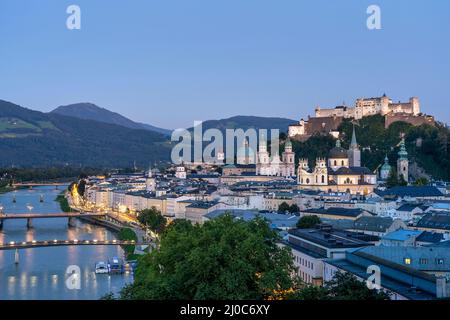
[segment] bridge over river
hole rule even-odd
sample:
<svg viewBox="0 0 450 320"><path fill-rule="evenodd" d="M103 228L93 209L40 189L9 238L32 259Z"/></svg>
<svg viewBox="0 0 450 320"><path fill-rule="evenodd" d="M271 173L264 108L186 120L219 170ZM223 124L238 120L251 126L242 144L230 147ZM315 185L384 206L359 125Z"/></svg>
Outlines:
<svg viewBox="0 0 450 320"><path fill-rule="evenodd" d="M38 241L36 240L30 241L16 242L12 241L7 243L0 243L0 250L6 250L23 249L43 247L69 246L97 245L142 245L145 243L138 243L134 240L94 240L80 240L76 239L70 240L42 240Z"/></svg>
<svg viewBox="0 0 450 320"><path fill-rule="evenodd" d="M72 218L87 217L104 217L107 215L104 213L89 213L67 212L59 212L55 213L10 213L12 214L4 213L0 213L0 229L2 229L4 220L8 220L27 219L27 227L30 228L32 227L32 219L37 219L60 218L69 218L69 226L72 222Z"/></svg>
<svg viewBox="0 0 450 320"><path fill-rule="evenodd" d="M143 245L146 243L138 243L134 240L115 240L117 239L109 240L80 240L76 239L70 240L44 240L36 241L38 240L17 242L13 241L6 243L0 243L0 250L15 250L15 263L18 264L19 262L19 249L24 249L44 247L72 246L105 246L139 245Z"/></svg>

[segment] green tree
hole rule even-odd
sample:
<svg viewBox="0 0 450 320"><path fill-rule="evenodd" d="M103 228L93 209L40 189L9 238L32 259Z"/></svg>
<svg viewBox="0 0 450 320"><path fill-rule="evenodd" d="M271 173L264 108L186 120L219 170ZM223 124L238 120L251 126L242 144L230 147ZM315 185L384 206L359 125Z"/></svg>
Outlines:
<svg viewBox="0 0 450 320"><path fill-rule="evenodd" d="M401 186L407 186L408 184L403 175L404 174L401 174L398 180L398 185Z"/></svg>
<svg viewBox="0 0 450 320"><path fill-rule="evenodd" d="M304 216L299 219L297 223L297 228L304 229L312 228L318 224L322 223L321 222L320 218L318 216L314 215L310 215L308 216Z"/></svg>
<svg viewBox="0 0 450 320"><path fill-rule="evenodd" d="M390 187L398 186L399 184L399 179L398 179L396 170L393 168L392 168L387 180L386 179L386 183L387 187L392 188Z"/></svg>
<svg viewBox="0 0 450 320"><path fill-rule="evenodd" d="M415 186L425 186L429 184L429 182L427 178L423 177L416 179L416 181L414 183Z"/></svg>
<svg viewBox="0 0 450 320"><path fill-rule="evenodd" d="M120 231L118 236L119 240L131 240L138 241L136 233L130 228L122 228ZM133 245L125 245L124 248L125 254L128 256L133 254L135 250L135 246Z"/></svg>
<svg viewBox="0 0 450 320"><path fill-rule="evenodd" d="M289 204L285 203L287 202L283 202L279 205L278 210L278 212L281 213L285 214L286 212L290 212L290 208Z"/></svg>
<svg viewBox="0 0 450 320"><path fill-rule="evenodd" d="M389 296L385 292L374 289L369 289L365 283L357 279L353 274L349 273L337 272L334 277L331 281L326 283L325 287L328 292L329 297L334 300L389 300Z"/></svg>
<svg viewBox="0 0 450 320"><path fill-rule="evenodd" d="M85 192L86 186L86 181L83 179L81 179L78 183L77 187L78 193L81 197L83 197Z"/></svg>
<svg viewBox="0 0 450 320"><path fill-rule="evenodd" d="M141 258L135 274L134 283L124 288L121 293L121 299L167 299L188 300L229 299L233 300L244 299L266 299L273 296L277 292L284 292L295 286L295 280L291 276L295 270L292 255L289 248L278 246L279 236L275 231L271 230L266 221L260 218L249 221L237 220L229 215L225 215L199 225L193 225L187 221L176 221L170 225L162 235L160 246Z"/></svg>
<svg viewBox="0 0 450 320"><path fill-rule="evenodd" d="M139 222L147 227L154 232L158 234L161 234L164 230L167 223L166 217L162 216L161 212L154 207L151 207L153 208L143 210L138 213L138 217L137 217Z"/></svg>
<svg viewBox="0 0 450 320"><path fill-rule="evenodd" d="M297 204L292 204L289 208L289 212L292 213L296 213L300 212L300 209Z"/></svg>
<svg viewBox="0 0 450 320"><path fill-rule="evenodd" d="M306 285L297 290L290 296L289 295L289 299L296 300L329 300L328 291L325 287L321 286L310 285Z"/></svg>
<svg viewBox="0 0 450 320"><path fill-rule="evenodd" d="M389 300L390 298L388 294L383 291L375 289L369 289L365 282L358 280L353 274L349 273L337 272L331 281L327 282L321 287L310 285L304 286L295 291L290 297L291 299L300 300Z"/></svg>

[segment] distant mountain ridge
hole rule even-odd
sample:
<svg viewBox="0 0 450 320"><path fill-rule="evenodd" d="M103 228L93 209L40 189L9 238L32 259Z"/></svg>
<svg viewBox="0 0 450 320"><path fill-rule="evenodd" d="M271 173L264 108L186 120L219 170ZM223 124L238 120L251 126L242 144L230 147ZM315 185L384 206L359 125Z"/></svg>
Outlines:
<svg viewBox="0 0 450 320"><path fill-rule="evenodd" d="M207 120L202 123L203 131L211 128L215 128L224 131L227 129L237 129L239 128L245 130L252 128L257 130L262 129L279 129L280 133L288 131L288 126L297 122L296 120L288 119L286 118L272 117L244 116L235 116L223 119L215 120Z"/></svg>
<svg viewBox="0 0 450 320"><path fill-rule="evenodd" d="M138 166L147 166L151 162L165 160L169 160L171 146L167 136L153 131L131 129L123 126L61 115L57 113L44 113L28 109L0 99L0 167L16 166L33 167L44 167L65 165L74 166L86 166L112 168L131 167L135 161Z"/></svg>
<svg viewBox="0 0 450 320"><path fill-rule="evenodd" d="M72 104L58 107L49 113L55 114L64 115L86 120L93 120L106 123L118 125L132 129L140 129L152 131L164 134L165 135L170 135L171 130L161 128L146 124L133 121L125 117L118 113L103 108L91 103L75 103L77 104Z"/></svg>
<svg viewBox="0 0 450 320"><path fill-rule="evenodd" d="M49 113L40 112L28 109L6 101L0 100L0 163L0 167L20 166L29 167L43 167L59 165L103 167L107 168L130 167L135 161L138 166L147 166L150 162L170 160L170 152L172 145L169 137L166 133L159 133L152 130L142 130L145 125L134 122L118 114L88 103L60 107ZM236 116L225 119L203 121L203 129L216 128L224 132L226 128L235 129L239 128L246 130L250 128L261 129L278 129L282 132L286 132L288 125L296 121L283 118L271 118L248 116Z"/></svg>

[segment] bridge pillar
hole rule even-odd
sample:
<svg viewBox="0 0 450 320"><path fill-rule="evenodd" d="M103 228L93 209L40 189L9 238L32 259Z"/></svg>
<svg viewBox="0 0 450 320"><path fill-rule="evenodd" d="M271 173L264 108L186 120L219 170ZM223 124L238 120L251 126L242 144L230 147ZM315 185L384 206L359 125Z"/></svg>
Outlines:
<svg viewBox="0 0 450 320"><path fill-rule="evenodd" d="M70 227L74 227L75 225L75 218L73 217L68 217L68 226Z"/></svg>
<svg viewBox="0 0 450 320"><path fill-rule="evenodd" d="M17 249L15 249L15 264L19 264L19 250Z"/></svg>
<svg viewBox="0 0 450 320"><path fill-rule="evenodd" d="M27 228L29 228L29 229L33 227L32 224L32 219L31 218L27 218Z"/></svg>

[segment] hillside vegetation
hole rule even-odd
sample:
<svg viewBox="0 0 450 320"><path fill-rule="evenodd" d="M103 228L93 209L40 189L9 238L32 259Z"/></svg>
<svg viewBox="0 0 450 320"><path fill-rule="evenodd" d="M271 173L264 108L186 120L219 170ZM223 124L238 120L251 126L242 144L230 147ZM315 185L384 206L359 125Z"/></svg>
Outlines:
<svg viewBox="0 0 450 320"><path fill-rule="evenodd" d="M48 114L27 109L0 99L0 167L6 167L17 166L21 167L88 166L101 168L130 167L135 161L138 166L147 166L151 162L162 160L168 160L170 153L170 143L165 135L147 130L136 130L117 125L65 116L53 113Z"/></svg>

